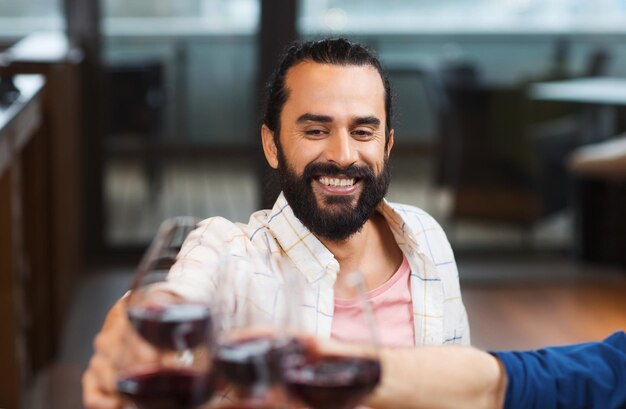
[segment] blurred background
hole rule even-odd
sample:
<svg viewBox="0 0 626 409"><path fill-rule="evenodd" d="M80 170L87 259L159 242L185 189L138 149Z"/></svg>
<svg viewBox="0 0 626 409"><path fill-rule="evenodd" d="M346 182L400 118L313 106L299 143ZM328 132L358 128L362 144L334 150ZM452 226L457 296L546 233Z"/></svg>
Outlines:
<svg viewBox="0 0 626 409"><path fill-rule="evenodd" d="M394 94L396 141L392 155L392 183L387 199L422 207L442 223L456 254L474 345L488 349L526 348L599 339L626 325L626 123L626 0L280 0L0 0L0 323L0 371L11 375L0 386L0 408L80 408L80 375L89 360L92 340L111 304L125 292L136 263L163 219L176 215L221 216L244 223L254 210L271 206L277 193L260 149L259 126L265 85L283 48L293 40L343 36L375 49L389 74Z"/></svg>

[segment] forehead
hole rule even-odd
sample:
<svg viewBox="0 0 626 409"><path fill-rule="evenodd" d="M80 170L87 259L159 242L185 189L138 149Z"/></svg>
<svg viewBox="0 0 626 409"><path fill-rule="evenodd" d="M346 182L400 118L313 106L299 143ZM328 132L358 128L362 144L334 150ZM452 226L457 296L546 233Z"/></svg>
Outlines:
<svg viewBox="0 0 626 409"><path fill-rule="evenodd" d="M384 120L385 110L384 106L385 92L382 80L377 70L370 65L342 65L322 64L309 61L304 61L290 68L286 76L286 87L288 91L288 97L283 110L285 114L295 112L308 112L318 114L331 114L375 115Z"/></svg>

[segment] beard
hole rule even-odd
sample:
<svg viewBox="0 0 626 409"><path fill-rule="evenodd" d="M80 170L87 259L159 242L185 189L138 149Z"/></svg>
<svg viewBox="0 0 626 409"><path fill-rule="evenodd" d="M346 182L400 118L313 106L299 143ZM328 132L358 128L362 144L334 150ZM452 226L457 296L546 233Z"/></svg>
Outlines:
<svg viewBox="0 0 626 409"><path fill-rule="evenodd" d="M278 170L281 187L287 201L298 219L315 235L333 241L343 241L361 230L367 220L371 217L386 194L390 181L390 170L388 164L388 156L385 157L383 168L378 176L369 166L351 165L345 169L330 163L309 163L305 168L302 175L298 175L288 164L280 146L278 152ZM349 178L353 178L363 186L355 205L353 195L326 195L322 198L324 207L319 203L312 186L313 180L318 175L331 176L343 176Z"/></svg>

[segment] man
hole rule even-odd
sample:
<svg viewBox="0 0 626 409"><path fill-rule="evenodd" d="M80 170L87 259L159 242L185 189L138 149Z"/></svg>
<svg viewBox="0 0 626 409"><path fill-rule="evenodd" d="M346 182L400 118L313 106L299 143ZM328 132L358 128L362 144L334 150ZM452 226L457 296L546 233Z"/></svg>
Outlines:
<svg viewBox="0 0 626 409"><path fill-rule="evenodd" d="M460 294L456 265L450 246L440 226L422 210L409 206L388 204L384 199L389 182L389 155L394 143L394 132L391 126L391 93L388 81L379 62L366 48L343 39L332 39L294 45L287 52L270 85L266 112L261 130L263 149L268 163L278 170L283 191L272 209L255 212L247 225L233 223L218 217L207 219L187 239L169 275L169 290L187 299L206 300L216 291L216 274L224 257L244 258L255 267L247 284L255 289L252 301L270 316L277 312L273 296L284 272L302 277L304 282L300 302L300 312L303 329L320 337L359 341L367 337L367 327L353 325L358 306L345 302L349 292L346 277L351 271L360 271L364 278L383 344L390 346L469 343L469 327ZM115 407L116 352L122 339L130 337L123 303L118 303L111 311L96 342L96 352L84 379L86 407Z"/></svg>

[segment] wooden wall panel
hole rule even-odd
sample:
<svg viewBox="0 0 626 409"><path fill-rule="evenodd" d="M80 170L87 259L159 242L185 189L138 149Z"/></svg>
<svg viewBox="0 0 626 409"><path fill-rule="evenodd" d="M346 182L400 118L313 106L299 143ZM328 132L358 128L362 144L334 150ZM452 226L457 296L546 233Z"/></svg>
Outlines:
<svg viewBox="0 0 626 409"><path fill-rule="evenodd" d="M8 170L0 176L0 316L2 320L2 331L0 331L0 372L2 376L2 382L0 382L0 408L20 408L20 394L14 393L20 389L21 374L19 370L20 366L17 353L18 347L18 323L16 311L17 300L16 294L14 238L12 197L12 171Z"/></svg>

